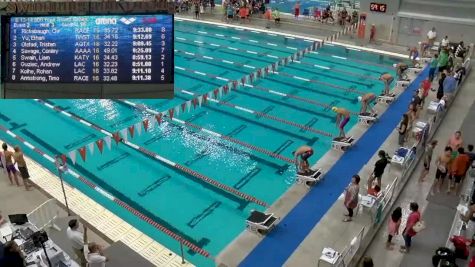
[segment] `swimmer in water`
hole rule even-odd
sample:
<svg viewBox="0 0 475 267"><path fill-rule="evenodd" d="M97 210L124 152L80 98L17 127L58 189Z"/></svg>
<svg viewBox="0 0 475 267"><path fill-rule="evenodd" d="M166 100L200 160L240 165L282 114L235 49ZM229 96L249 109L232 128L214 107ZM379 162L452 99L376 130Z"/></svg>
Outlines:
<svg viewBox="0 0 475 267"><path fill-rule="evenodd" d="M369 113L368 110L369 109L370 110L370 114L374 114L376 113L373 108L375 99L376 99L376 95L372 93L367 93L367 94L360 96L358 96L358 101L362 103L361 104L360 115L367 113Z"/></svg>
<svg viewBox="0 0 475 267"><path fill-rule="evenodd" d="M294 155L296 164L297 164L298 172L299 173L305 174L311 172L309 162L308 164L308 159L312 156L314 152L312 148L308 146L304 145L300 147L295 151L291 153ZM299 159L300 156L300 161Z"/></svg>
<svg viewBox="0 0 475 267"><path fill-rule="evenodd" d="M406 70L410 67L407 64L403 63L398 63L397 65L396 63L395 69L396 67L397 76L399 80L404 80L402 76L405 70Z"/></svg>
<svg viewBox="0 0 475 267"><path fill-rule="evenodd" d="M392 75L388 73L385 73L381 75L379 79L380 80L384 82L385 86L383 93L384 96L389 95L390 87L389 87L392 82L394 79Z"/></svg>
<svg viewBox="0 0 475 267"><path fill-rule="evenodd" d="M345 135L344 128L350 119L350 112L347 110L343 108L332 107L332 111L336 113L337 113L336 120L336 124L339 129L339 135L337 138L341 139L345 138Z"/></svg>

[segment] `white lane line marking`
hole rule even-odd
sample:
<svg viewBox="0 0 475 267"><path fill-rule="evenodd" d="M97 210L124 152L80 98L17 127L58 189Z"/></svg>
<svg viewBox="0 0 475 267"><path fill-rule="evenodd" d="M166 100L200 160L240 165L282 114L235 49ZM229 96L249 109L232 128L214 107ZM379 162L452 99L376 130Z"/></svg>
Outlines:
<svg viewBox="0 0 475 267"><path fill-rule="evenodd" d="M195 40L194 42L199 44L203 44L203 42Z"/></svg>
<svg viewBox="0 0 475 267"><path fill-rule="evenodd" d="M256 68L253 66L248 65L244 64L243 66L247 68L254 69Z"/></svg>
<svg viewBox="0 0 475 267"><path fill-rule="evenodd" d="M185 54L194 56L195 54L191 52L185 52Z"/></svg>
<svg viewBox="0 0 475 267"><path fill-rule="evenodd" d="M285 48L293 50L297 50L298 49L294 47L290 47L288 46Z"/></svg>
<svg viewBox="0 0 475 267"><path fill-rule="evenodd" d="M216 75L216 79L217 79L225 81L229 81L229 79L217 76Z"/></svg>
<svg viewBox="0 0 475 267"><path fill-rule="evenodd" d="M236 28L236 30L241 31L242 31L244 30L240 28Z"/></svg>
<svg viewBox="0 0 475 267"><path fill-rule="evenodd" d="M177 69L179 69L184 71L186 69L181 67L176 66L174 67Z"/></svg>
<svg viewBox="0 0 475 267"><path fill-rule="evenodd" d="M208 56L204 56L202 57L208 59L213 60L214 58Z"/></svg>
<svg viewBox="0 0 475 267"><path fill-rule="evenodd" d="M296 39L293 37L288 36L284 38L291 39Z"/></svg>
<svg viewBox="0 0 475 267"><path fill-rule="evenodd" d="M267 43L267 45L272 46L277 46L277 44L271 43Z"/></svg>
<svg viewBox="0 0 475 267"><path fill-rule="evenodd" d="M275 34L271 33L267 33L268 35L273 36L278 36Z"/></svg>
<svg viewBox="0 0 475 267"><path fill-rule="evenodd" d="M250 31L253 33L260 33L262 32L256 31Z"/></svg>
<svg viewBox="0 0 475 267"><path fill-rule="evenodd" d="M228 49L237 51L239 49L232 47L228 47Z"/></svg>
<svg viewBox="0 0 475 267"><path fill-rule="evenodd" d="M177 37L176 38L176 39L184 41L186 41L186 39L185 38Z"/></svg>
<svg viewBox="0 0 475 267"><path fill-rule="evenodd" d="M315 54L319 54L319 53L314 51L310 51L310 53Z"/></svg>
<svg viewBox="0 0 475 267"><path fill-rule="evenodd" d="M198 33L205 34L209 34L207 32L203 31L198 31Z"/></svg>
<svg viewBox="0 0 475 267"><path fill-rule="evenodd" d="M238 106L235 106L236 109L244 111L249 113L254 114L254 111L250 110L249 109Z"/></svg>
<svg viewBox="0 0 475 267"><path fill-rule="evenodd" d="M234 62L226 60L222 60L222 62L230 64L234 64Z"/></svg>
<svg viewBox="0 0 475 267"><path fill-rule="evenodd" d="M293 76L293 78L301 80L308 82L311 80L301 77L297 76Z"/></svg>
<svg viewBox="0 0 475 267"><path fill-rule="evenodd" d="M220 47L220 45L212 43L210 43L211 46Z"/></svg>
<svg viewBox="0 0 475 267"><path fill-rule="evenodd" d="M224 37L224 35L222 34L215 34L215 35L220 37Z"/></svg>
<svg viewBox="0 0 475 267"><path fill-rule="evenodd" d="M334 44L326 43L323 45L330 46L336 46Z"/></svg>
<svg viewBox="0 0 475 267"><path fill-rule="evenodd" d="M315 67L328 70L332 68L324 66L323 66L315 64L314 63L314 67Z"/></svg>
<svg viewBox="0 0 475 267"><path fill-rule="evenodd" d="M273 58L279 58L277 56L269 55L267 55L268 57Z"/></svg>
<svg viewBox="0 0 475 267"><path fill-rule="evenodd" d="M253 54L259 54L257 52L248 50L245 52Z"/></svg>
<svg viewBox="0 0 475 267"><path fill-rule="evenodd" d="M278 92L271 90L269 90L269 92L277 95L283 96L287 96L288 95L280 92Z"/></svg>
<svg viewBox="0 0 475 267"><path fill-rule="evenodd" d="M182 22L183 20L177 18L173 18L177 21Z"/></svg>
<svg viewBox="0 0 475 267"><path fill-rule="evenodd" d="M344 57L343 57L332 55L332 57L345 60L348 58Z"/></svg>
<svg viewBox="0 0 475 267"><path fill-rule="evenodd" d="M362 51L359 49L349 47L345 47L349 50L358 51Z"/></svg>
<svg viewBox="0 0 475 267"><path fill-rule="evenodd" d="M233 36L231 38L233 39L240 40L241 38Z"/></svg>
<svg viewBox="0 0 475 267"><path fill-rule="evenodd" d="M217 27L224 28L229 28L226 26L220 25Z"/></svg>
<svg viewBox="0 0 475 267"><path fill-rule="evenodd" d="M295 60L293 62L300 64L302 62Z"/></svg>
<svg viewBox="0 0 475 267"><path fill-rule="evenodd" d="M315 41L311 40L305 39L303 40L307 42L312 42L313 43Z"/></svg>
<svg viewBox="0 0 475 267"><path fill-rule="evenodd" d="M196 71L194 71L194 73L199 75L206 76L206 74L202 72Z"/></svg>
<svg viewBox="0 0 475 267"><path fill-rule="evenodd" d="M258 43L260 42L255 40L250 39L249 42Z"/></svg>

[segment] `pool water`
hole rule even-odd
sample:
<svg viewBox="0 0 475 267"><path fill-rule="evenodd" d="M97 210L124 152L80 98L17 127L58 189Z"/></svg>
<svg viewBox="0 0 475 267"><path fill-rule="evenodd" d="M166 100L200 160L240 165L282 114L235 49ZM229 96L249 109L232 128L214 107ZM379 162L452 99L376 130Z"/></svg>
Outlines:
<svg viewBox="0 0 475 267"><path fill-rule="evenodd" d="M343 107L353 112L358 112L357 93L345 90L349 88L362 92L381 93L384 84L377 80L382 72L394 72L392 66L397 59L338 46L328 45L284 67L279 67L278 72L257 80L252 87L241 87L222 97L221 103L210 102L191 112L179 114L179 119L239 141L239 144L166 119L140 135L136 134L130 141L203 175L270 204L276 201L294 182L295 166L284 159L292 159L292 151L305 143L315 149L312 164L330 149L331 137L310 132L307 127L337 136L335 117L329 107L336 106ZM216 256L245 229L245 220L252 209L265 210L261 205L246 201L197 179L190 175L151 158L136 150L121 144L117 146L113 142L111 151L105 148L102 154L96 149L93 155L88 152L84 162L77 153L77 164L70 167L100 187L186 239ZM225 84L225 80L237 80L253 71L278 61L313 44L307 40L183 21L175 21L175 96L174 100L136 99L131 102L147 105L150 109L162 112L193 98L193 94L203 94ZM52 156L75 150L104 137L104 133L85 126L32 100L6 100L0 102L0 124ZM107 100L48 100L53 104L61 107L110 132L115 132L148 118L153 121L153 115L119 101ZM175 252L179 253L179 243L68 174L67 181L140 230ZM213 266L212 260L187 250L185 258L198 266ZM25 153L55 173L55 166L24 146ZM0 138L12 144L19 143L1 131ZM260 115L251 114L235 107L261 112ZM354 115L348 124L347 130L357 123Z"/></svg>

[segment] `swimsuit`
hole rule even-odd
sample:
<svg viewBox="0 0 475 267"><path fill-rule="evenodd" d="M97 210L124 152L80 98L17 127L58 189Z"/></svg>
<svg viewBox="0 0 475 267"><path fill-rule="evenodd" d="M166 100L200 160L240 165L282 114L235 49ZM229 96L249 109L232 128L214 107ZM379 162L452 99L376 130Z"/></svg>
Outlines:
<svg viewBox="0 0 475 267"><path fill-rule="evenodd" d="M349 115L348 117L344 117L346 118L341 122L340 127L340 129L343 129L348 122L350 118Z"/></svg>
<svg viewBox="0 0 475 267"><path fill-rule="evenodd" d="M14 174L16 173L16 169L14 165L13 164L9 165L7 163L6 168L7 172L10 173Z"/></svg>
<svg viewBox="0 0 475 267"><path fill-rule="evenodd" d="M313 155L313 150L310 150L306 152L301 155L301 159L305 161L310 157Z"/></svg>

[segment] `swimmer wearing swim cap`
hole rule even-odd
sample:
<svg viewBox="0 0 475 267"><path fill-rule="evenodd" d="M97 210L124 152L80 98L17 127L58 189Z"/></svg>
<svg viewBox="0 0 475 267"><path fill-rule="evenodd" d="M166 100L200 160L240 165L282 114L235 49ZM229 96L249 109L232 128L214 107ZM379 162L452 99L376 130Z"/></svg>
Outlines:
<svg viewBox="0 0 475 267"><path fill-rule="evenodd" d="M314 153L313 149L310 146L304 145L300 147L295 151L291 153L295 156L295 162L297 166L298 170L298 173L303 174L309 173L311 171L309 165L310 167L308 160Z"/></svg>
<svg viewBox="0 0 475 267"><path fill-rule="evenodd" d="M376 95L372 93L367 93L367 94L360 96L358 96L358 101L362 103L361 104L360 114L365 114L369 113L374 114L375 112L374 108L373 110L374 103L376 99ZM369 110L371 112L368 112L368 108Z"/></svg>
<svg viewBox="0 0 475 267"><path fill-rule="evenodd" d="M380 76L379 80L383 81L385 86L383 93L384 96L389 95L390 88L389 87L392 82L394 79L392 75L388 73L385 73Z"/></svg>
<svg viewBox="0 0 475 267"><path fill-rule="evenodd" d="M344 128L349 121L350 119L351 113L347 110L343 108L332 107L332 111L337 113L336 120L336 125L339 129L339 136L336 138L345 138L345 135Z"/></svg>

